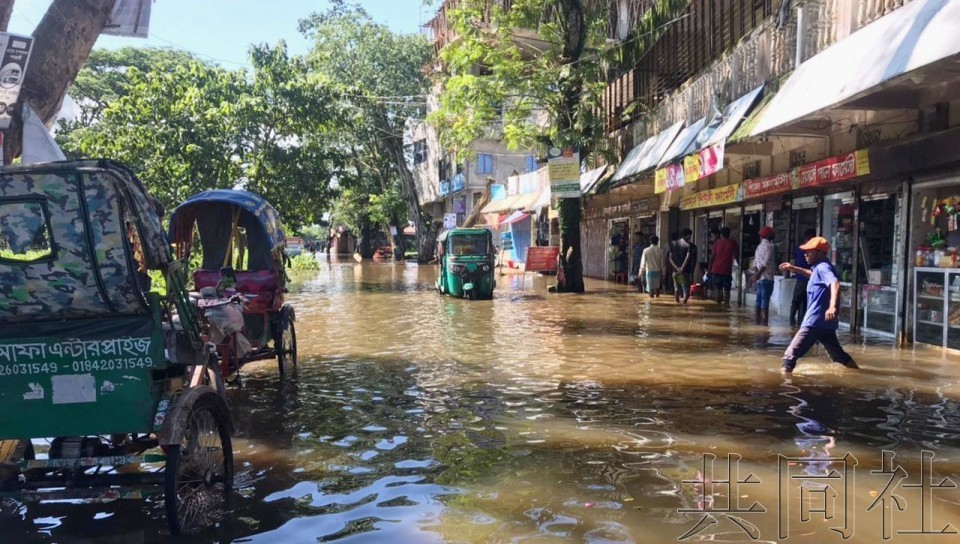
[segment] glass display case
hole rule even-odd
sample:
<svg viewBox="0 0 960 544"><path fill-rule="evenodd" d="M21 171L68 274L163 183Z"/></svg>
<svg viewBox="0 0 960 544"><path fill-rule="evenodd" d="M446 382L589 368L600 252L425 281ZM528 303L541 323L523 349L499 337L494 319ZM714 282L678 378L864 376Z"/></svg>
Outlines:
<svg viewBox="0 0 960 544"><path fill-rule="evenodd" d="M851 297L852 285L850 282L842 281L840 283L841 288L840 293L840 305L838 317L838 320L841 326L846 327L850 327L851 313Z"/></svg>
<svg viewBox="0 0 960 544"><path fill-rule="evenodd" d="M914 294L914 316L913 337L915 342L937 345L960 350L960 269L917 267L915 271Z"/></svg>
<svg viewBox="0 0 960 544"><path fill-rule="evenodd" d="M897 293L896 287L880 285L862 285L859 303L859 317L862 328L867 331L890 336L894 336L898 330Z"/></svg>

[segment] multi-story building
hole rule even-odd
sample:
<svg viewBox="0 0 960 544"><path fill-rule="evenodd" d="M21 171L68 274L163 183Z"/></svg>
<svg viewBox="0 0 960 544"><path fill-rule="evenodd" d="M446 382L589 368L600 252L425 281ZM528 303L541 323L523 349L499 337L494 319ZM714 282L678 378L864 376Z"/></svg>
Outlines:
<svg viewBox="0 0 960 544"><path fill-rule="evenodd" d="M534 151L515 152L510 150L500 140L500 126L490 126L487 137L475 139L462 158L441 148L435 129L424 121L415 127L413 134L414 169L423 205L438 222L447 214L455 214L458 227L481 200L485 188L490 184L506 186L508 177L531 172L539 168ZM456 0L448 0L438 10L436 16L425 25L424 30L432 39L437 53L435 70L442 70L438 52L457 38L447 18L447 13L460 3ZM436 111L438 105L437 90L427 100L428 112Z"/></svg>
<svg viewBox="0 0 960 544"><path fill-rule="evenodd" d="M841 321L851 328L960 349L960 271L937 266L953 265L960 236L960 162L960 70L960 3L941 0L806 0L777 2L750 0L694 0L675 14L634 64L612 74L603 105L610 137L621 146L625 155L613 177L587 205L583 227L585 268L589 275L610 278L608 261L611 233L653 229L664 239L683 228L693 228L703 262L709 260L710 230L726 226L732 230L741 250L736 276L742 301L750 298L746 272L762 225L776 229L778 259L788 260L808 229L828 239L843 290ZM779 307L786 314L793 280L778 277ZM610 27L629 40L633 19ZM644 1L624 0L618 6L644 6Z"/></svg>

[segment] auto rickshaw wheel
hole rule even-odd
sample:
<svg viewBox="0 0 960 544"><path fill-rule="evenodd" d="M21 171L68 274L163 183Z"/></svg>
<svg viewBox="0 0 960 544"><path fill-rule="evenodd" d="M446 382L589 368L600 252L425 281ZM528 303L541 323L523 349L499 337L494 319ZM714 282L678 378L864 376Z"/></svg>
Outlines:
<svg viewBox="0 0 960 544"><path fill-rule="evenodd" d="M210 527L222 520L228 510L233 489L233 460L232 443L226 419L211 396L202 396L193 405L185 422L186 426L181 443L167 448L167 459L165 471L165 490L164 500L168 525L172 534L193 534Z"/></svg>
<svg viewBox="0 0 960 544"><path fill-rule="evenodd" d="M276 346L279 372L281 376L285 375L296 370L298 361L297 358L297 345L294 321L288 318L286 325L282 330Z"/></svg>

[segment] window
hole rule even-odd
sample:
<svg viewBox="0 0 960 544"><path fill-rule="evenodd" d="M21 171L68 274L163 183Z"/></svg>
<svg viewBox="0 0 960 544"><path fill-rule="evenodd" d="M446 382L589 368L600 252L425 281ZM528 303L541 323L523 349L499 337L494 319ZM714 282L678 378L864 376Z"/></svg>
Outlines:
<svg viewBox="0 0 960 544"><path fill-rule="evenodd" d="M537 170L538 163L536 157L531 155L527 155L525 159L526 168L526 172L533 172Z"/></svg>
<svg viewBox="0 0 960 544"><path fill-rule="evenodd" d="M493 156L490 154L478 154L477 159L477 174L493 174Z"/></svg>
<svg viewBox="0 0 960 544"><path fill-rule="evenodd" d="M55 259L50 230L50 217L44 200L36 199L0 200L0 260L26 264Z"/></svg>
<svg viewBox="0 0 960 544"><path fill-rule="evenodd" d="M413 143L413 164L419 164L425 162L427 159L427 148L425 140L419 140Z"/></svg>

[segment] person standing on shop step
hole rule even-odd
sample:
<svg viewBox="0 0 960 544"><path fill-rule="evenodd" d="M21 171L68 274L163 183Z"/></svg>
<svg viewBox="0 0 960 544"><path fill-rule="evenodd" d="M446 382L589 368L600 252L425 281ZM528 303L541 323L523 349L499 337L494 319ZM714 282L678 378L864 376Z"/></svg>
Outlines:
<svg viewBox="0 0 960 544"><path fill-rule="evenodd" d="M693 273L697 264L697 246L691 242L692 230L686 227L681 233L679 240L671 246L668 259L674 271L675 297L676 302L680 303L682 294L684 305L688 302L691 292Z"/></svg>
<svg viewBox="0 0 960 544"><path fill-rule="evenodd" d="M817 341L822 344L831 360L851 369L859 368L851 356L843 350L837 337L840 284L833 266L827 259L830 248L829 242L821 237L813 237L800 247L804 252L805 261L812 267L807 269L785 262L779 266L781 271L794 273L808 278L806 291L807 297L807 309L800 327L784 354L782 362L782 373L787 376L792 373L799 358L803 357Z"/></svg>
<svg viewBox="0 0 960 544"><path fill-rule="evenodd" d="M716 299L719 304L729 304L733 278L732 273L733 264L739 251L737 243L730 239L731 229L725 226L719 230L719 235L712 247L712 258L709 268L709 272L716 290Z"/></svg>
<svg viewBox="0 0 960 544"><path fill-rule="evenodd" d="M755 317L758 324L768 325L769 320L769 306L774 284L774 278L776 270L774 239L775 235L774 229L768 226L762 226L759 231L761 241L756 250L753 267L755 275L757 287Z"/></svg>

